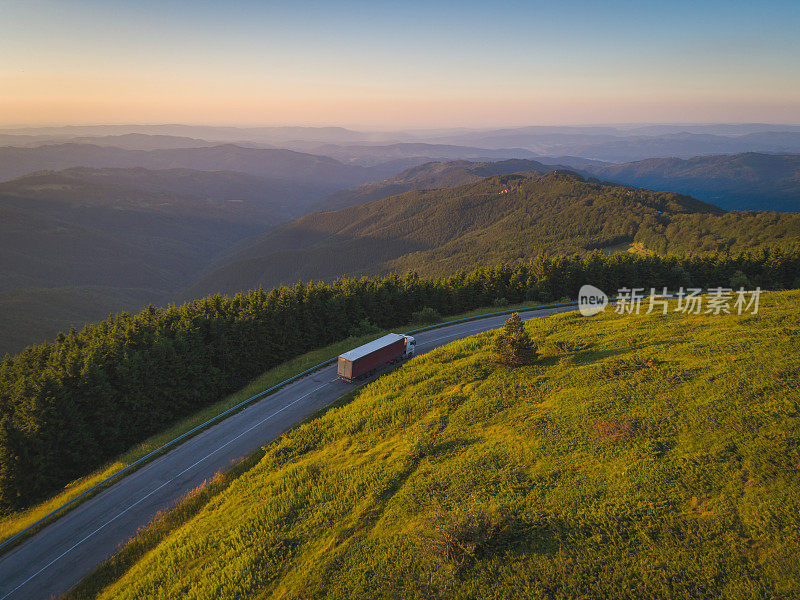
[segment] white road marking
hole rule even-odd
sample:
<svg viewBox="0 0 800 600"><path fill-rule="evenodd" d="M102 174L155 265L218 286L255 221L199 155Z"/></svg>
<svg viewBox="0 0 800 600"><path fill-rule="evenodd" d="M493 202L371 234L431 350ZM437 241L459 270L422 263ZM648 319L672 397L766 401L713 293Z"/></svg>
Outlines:
<svg viewBox="0 0 800 600"><path fill-rule="evenodd" d="M463 331L456 333L444 336L423 342L420 345L433 343L441 340L462 335L467 334L482 332L493 328L484 329L486 328L481 328L465 331Z"/></svg>
<svg viewBox="0 0 800 600"><path fill-rule="evenodd" d="M25 585L81 544L155 493L178 478L182 475L213 455L262 424L300 401L331 383L338 382L338 378L321 385L300 397L268 416L205 456L188 467L144 496L83 538L17 586L0 598L0 600L5 600ZM484 327L456 333L429 340L419 345L425 345L449 338L486 331L494 327ZM530 315L528 319L545 315Z"/></svg>
<svg viewBox="0 0 800 600"><path fill-rule="evenodd" d="M0 600L4 600L40 574L78 546L117 519L158 491L178 478L182 475L235 441L278 414L297 403L308 396L330 384L325 382L324 384L307 393L268 416L197 461L162 484L119 513L72 546L20 584L15 588L0 598Z"/></svg>
<svg viewBox="0 0 800 600"><path fill-rule="evenodd" d="M462 331L457 333L451 334L423 342L423 344L428 344L439 341L445 339L471 333L483 331L483 329L473 329L475 330Z"/></svg>
<svg viewBox="0 0 800 600"><path fill-rule="evenodd" d="M433 339L434 340L428 340L424 342L420 342L420 345L425 345L449 338L459 336L466 334L484 332L492 329L496 329L496 327L485 327L485 326L478 329L467 330ZM523 321L543 316L550 316L546 313L544 314L538 314L526 316L521 316Z"/></svg>

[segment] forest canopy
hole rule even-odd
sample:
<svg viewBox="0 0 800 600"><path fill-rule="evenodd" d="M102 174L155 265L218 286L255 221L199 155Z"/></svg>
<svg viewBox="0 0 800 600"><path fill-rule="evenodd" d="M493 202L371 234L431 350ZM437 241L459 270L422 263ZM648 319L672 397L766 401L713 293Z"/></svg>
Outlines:
<svg viewBox="0 0 800 600"><path fill-rule="evenodd" d="M585 282L610 291L623 287L729 286L733 280L768 289L800 287L800 247L763 249L753 253L671 257L592 253L581 256L540 256L528 261L479 269L436 279L424 279L415 273L294 285L230 296L214 295L178 306L148 307L136 316L124 313L94 325L59 335L55 341L30 347L15 356L6 356L0 367L0 510L7 511L26 507L157 431L238 388L263 371L304 352L346 338L366 319L384 329L410 322L413 313L429 307L443 316L491 304L500 299L512 303L527 301L548 302L575 295Z"/></svg>

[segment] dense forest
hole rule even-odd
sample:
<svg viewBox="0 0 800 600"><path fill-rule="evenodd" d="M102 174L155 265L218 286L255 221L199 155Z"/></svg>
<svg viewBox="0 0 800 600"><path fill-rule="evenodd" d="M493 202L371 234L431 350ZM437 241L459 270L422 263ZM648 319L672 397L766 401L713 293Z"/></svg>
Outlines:
<svg viewBox="0 0 800 600"><path fill-rule="evenodd" d="M800 215L788 213L747 211L749 212L731 212L721 215L705 214L649 215L644 219L634 239L648 249L661 254L669 254L735 251L797 241L800 237Z"/></svg>
<svg viewBox="0 0 800 600"><path fill-rule="evenodd" d="M198 297L219 291L233 293L259 285L268 286L319 279L330 281L339 276L376 275L413 270L426 277L446 276L457 271L529 259L537 255L582 253L598 249L610 252L627 250L633 242L653 243L652 251L687 252L743 251L800 240L800 213L726 213L720 208L681 194L653 191L591 181L569 171L557 170L536 177L522 174L498 175L453 188L414 191L339 210L313 213L250 240L187 289L186 298ZM681 232L685 224L690 233Z"/></svg>
<svg viewBox="0 0 800 600"><path fill-rule="evenodd" d="M701 256L669 257L592 253L582 256L541 256L517 264L484 268L439 279L423 279L415 273L294 285L229 297L217 295L162 309L151 306L135 316L124 313L94 325L60 335L54 342L31 347L18 355L5 357L0 368L0 510L24 508L179 418L234 390L259 373L300 353L348 337L365 320L384 328L407 324L414 312L429 306L444 315L488 305L501 298L509 302L556 300L575 296L581 284L590 283L611 292L621 287L704 286L729 285L733 281L769 289L800 287L800 246L766 249L750 254L709 254Z"/></svg>

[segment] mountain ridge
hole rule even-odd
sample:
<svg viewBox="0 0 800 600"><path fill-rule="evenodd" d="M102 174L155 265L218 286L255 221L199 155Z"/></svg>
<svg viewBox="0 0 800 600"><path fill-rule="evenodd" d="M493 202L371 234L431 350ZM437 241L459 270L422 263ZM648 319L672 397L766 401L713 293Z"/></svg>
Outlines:
<svg viewBox="0 0 800 600"><path fill-rule="evenodd" d="M266 148L249 148L229 143L206 147L136 150L89 144L62 143L28 147L0 147L0 180L8 180L42 170L61 170L73 167L118 168L140 167L154 169L187 168L197 170L222 170L239 171L263 177L295 180L300 179L306 183L328 186L332 190L382 178L398 171L396 163L366 167L344 164L332 158L284 149Z"/></svg>
<svg viewBox="0 0 800 600"><path fill-rule="evenodd" d="M670 215L689 214L723 215L723 210L690 197L592 182L569 170L558 169L539 176L513 174L493 176L452 188L413 191L336 210L313 213L241 244L185 291L188 297L217 292L236 292L248 288L315 279L329 280L344 275L374 274L412 269L426 275L440 275L461 269L513 261L538 254L578 252L632 242L647 216L653 227Z"/></svg>
<svg viewBox="0 0 800 600"><path fill-rule="evenodd" d="M800 212L800 154L769 154L748 152L734 155L699 156L686 159L676 158L654 158L622 164L608 165L587 165L581 170L612 181L659 190L667 190L690 194L728 209L749 210L765 209L792 212Z"/></svg>

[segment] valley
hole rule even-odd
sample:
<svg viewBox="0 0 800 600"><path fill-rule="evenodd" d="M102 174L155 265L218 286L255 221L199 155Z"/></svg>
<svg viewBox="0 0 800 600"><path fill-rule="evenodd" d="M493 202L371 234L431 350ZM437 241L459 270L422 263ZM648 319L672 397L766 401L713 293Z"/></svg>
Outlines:
<svg viewBox="0 0 800 600"><path fill-rule="evenodd" d="M240 244L185 292L188 298L220 290L229 293L254 285L270 286L304 280L331 280L339 276L414 271L427 276L439 276L470 268L525 260L541 254L573 254L638 242L660 253L741 251L800 241L800 218L797 214L759 213L730 213L687 196L592 182L570 171L552 170L542 175L519 174L482 177L487 167L441 169L428 166L429 176L440 186L447 179L456 186L443 189L413 191L333 211L316 212ZM352 198L370 198L371 186L354 189ZM398 184L388 183L381 189L395 191ZM478 181L457 185L466 178ZM512 170L522 166L512 161ZM345 194L335 196L340 202Z"/></svg>
<svg viewBox="0 0 800 600"><path fill-rule="evenodd" d="M30 0L0 6L0 600L773 600L800 597L800 386L800 2L414 2L110 2Z"/></svg>

